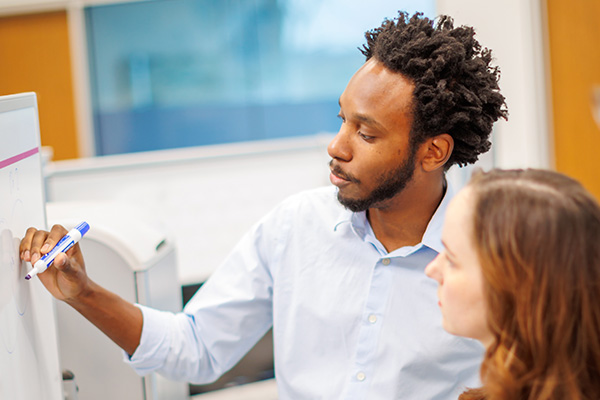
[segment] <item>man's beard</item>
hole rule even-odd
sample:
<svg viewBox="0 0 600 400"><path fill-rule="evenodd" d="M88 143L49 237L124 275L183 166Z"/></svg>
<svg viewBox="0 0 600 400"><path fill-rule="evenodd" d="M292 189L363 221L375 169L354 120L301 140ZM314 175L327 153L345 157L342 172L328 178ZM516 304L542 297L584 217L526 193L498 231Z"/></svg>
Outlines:
<svg viewBox="0 0 600 400"><path fill-rule="evenodd" d="M380 203L393 197L402 191L411 180L414 174L416 154L416 146L411 146L410 153L405 161L396 169L387 173L380 177L380 182L376 188L366 197L357 199L347 198L343 197L341 191L338 191L338 200L343 206L351 211L356 212L365 211ZM349 177L350 180L358 184L361 182L352 177Z"/></svg>

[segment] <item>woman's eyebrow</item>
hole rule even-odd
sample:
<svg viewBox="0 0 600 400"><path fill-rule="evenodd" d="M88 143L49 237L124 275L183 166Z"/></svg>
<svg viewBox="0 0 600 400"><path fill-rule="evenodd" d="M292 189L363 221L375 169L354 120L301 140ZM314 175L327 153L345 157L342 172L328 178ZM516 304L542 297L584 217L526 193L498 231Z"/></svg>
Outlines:
<svg viewBox="0 0 600 400"><path fill-rule="evenodd" d="M451 257L456 258L453 252L452 252L444 241L443 238L441 241L446 251Z"/></svg>

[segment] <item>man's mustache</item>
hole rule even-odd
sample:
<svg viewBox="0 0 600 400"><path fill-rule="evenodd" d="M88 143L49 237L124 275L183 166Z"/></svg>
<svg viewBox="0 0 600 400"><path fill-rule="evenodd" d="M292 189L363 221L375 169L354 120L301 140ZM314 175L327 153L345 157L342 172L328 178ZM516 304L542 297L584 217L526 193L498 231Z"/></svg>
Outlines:
<svg viewBox="0 0 600 400"><path fill-rule="evenodd" d="M360 181L352 175L344 172L338 164L334 164L334 159L329 162L330 169L332 173L340 178L341 178L350 182L356 183L360 183Z"/></svg>

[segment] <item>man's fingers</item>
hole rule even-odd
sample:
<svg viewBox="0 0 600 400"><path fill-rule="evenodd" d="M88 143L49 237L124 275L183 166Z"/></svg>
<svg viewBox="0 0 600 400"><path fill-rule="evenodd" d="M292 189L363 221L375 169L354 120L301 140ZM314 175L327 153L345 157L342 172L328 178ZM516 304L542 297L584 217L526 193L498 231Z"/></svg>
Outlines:
<svg viewBox="0 0 600 400"><path fill-rule="evenodd" d="M42 231L37 231L32 238L30 250L31 256L31 263L34 264L41 256L41 248L45 242L47 238L48 232Z"/></svg>
<svg viewBox="0 0 600 400"><path fill-rule="evenodd" d="M62 271L66 270L68 267L68 256L64 253L59 253L55 258L53 264L55 268Z"/></svg>
<svg viewBox="0 0 600 400"><path fill-rule="evenodd" d="M40 249L41 254L45 254L49 252L68 232L63 226L59 225L54 225L48 235L45 239Z"/></svg>
<svg viewBox="0 0 600 400"><path fill-rule="evenodd" d="M65 228L59 225L54 225L50 232L43 231L32 228L28 229L25 236L22 240L20 246L20 251L21 257L24 261L28 261L33 264L42 257L41 256L49 252L67 232Z"/></svg>
<svg viewBox="0 0 600 400"><path fill-rule="evenodd" d="M31 252L30 251L33 238L36 232L39 231L35 228L32 227L28 228L24 237L20 242L19 251L21 258L25 261L30 261L30 256Z"/></svg>

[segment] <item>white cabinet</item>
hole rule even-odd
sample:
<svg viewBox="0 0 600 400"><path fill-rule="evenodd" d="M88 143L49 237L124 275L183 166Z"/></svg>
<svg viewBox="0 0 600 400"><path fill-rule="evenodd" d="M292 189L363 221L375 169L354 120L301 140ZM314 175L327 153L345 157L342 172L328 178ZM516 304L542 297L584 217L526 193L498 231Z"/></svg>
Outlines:
<svg viewBox="0 0 600 400"><path fill-rule="evenodd" d="M182 308L181 287L177 277L177 265L176 252L173 243L153 227L136 218L131 210L112 203L58 203L47 204L48 227L59 222L69 230L83 219L90 224L90 230L79 242L85 258L87 272L92 280L129 301L150 306L161 310L177 312ZM122 361L124 352L94 326L69 306L61 302L56 302L59 353L61 368L73 372L75 381L79 389L78 400L128 399L137 400L178 400L189 399L188 383L169 381L156 374L140 377Z"/></svg>

